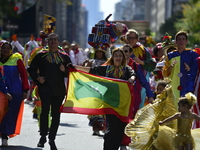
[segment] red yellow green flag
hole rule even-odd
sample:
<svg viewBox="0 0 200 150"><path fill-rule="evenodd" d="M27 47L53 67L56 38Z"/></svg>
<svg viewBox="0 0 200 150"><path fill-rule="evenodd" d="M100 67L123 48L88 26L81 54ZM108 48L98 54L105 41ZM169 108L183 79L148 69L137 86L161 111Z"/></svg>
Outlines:
<svg viewBox="0 0 200 150"><path fill-rule="evenodd" d="M65 102L62 106L61 108L61 112L70 113L75 113L91 115L114 114L118 116L121 120L127 122L132 114L133 105L133 101L132 86L127 82L123 80L102 77L94 75L78 70L71 70L69 74L68 85L67 90L68 88L68 90Z"/></svg>

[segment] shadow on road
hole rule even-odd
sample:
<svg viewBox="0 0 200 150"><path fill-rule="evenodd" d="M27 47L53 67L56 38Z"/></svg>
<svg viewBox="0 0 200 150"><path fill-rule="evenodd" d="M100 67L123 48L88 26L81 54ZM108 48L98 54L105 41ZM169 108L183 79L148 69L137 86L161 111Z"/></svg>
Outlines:
<svg viewBox="0 0 200 150"><path fill-rule="evenodd" d="M42 150L39 148L32 148L24 146L16 146L12 145L14 146L0 146L0 150Z"/></svg>
<svg viewBox="0 0 200 150"><path fill-rule="evenodd" d="M60 123L60 126L73 127L77 127L77 124L72 124L64 123Z"/></svg>

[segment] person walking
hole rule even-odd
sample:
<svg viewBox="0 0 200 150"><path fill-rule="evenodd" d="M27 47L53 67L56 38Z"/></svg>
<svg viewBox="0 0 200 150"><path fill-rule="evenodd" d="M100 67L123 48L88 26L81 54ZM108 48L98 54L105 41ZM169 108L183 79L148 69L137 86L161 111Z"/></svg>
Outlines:
<svg viewBox="0 0 200 150"><path fill-rule="evenodd" d="M134 92L134 107L132 109L132 118L130 118L130 120L134 119L134 117L139 108L139 106L141 102L141 97L140 93L143 86L146 90L146 93L148 98L148 102L151 103L154 101L154 97L153 93L150 88L149 82L147 82L147 81L143 74L141 65L137 63L131 58L132 52L132 48L130 44L125 44L120 48L122 48L125 54L126 60L127 65L131 67L135 72L137 76L137 79L135 80L134 89L133 94ZM122 140L122 145L120 150L127 150L126 146L128 146L131 141L131 139L125 135L124 134L123 142Z"/></svg>
<svg viewBox="0 0 200 150"><path fill-rule="evenodd" d="M11 137L15 136L15 135L20 133L18 132L17 134L16 129L20 129L21 125L17 126L17 121L21 122L23 120L18 119L20 114L22 115L22 113L20 113L20 109L23 104L22 101L27 97L27 93L29 89L29 86L27 73L24 65L22 59L22 55L18 53L13 53L11 44L8 42L4 42L1 47L0 65L2 68L2 70L6 86L8 90L8 94L9 92L12 97L12 101L8 101L8 110L5 115L0 125L0 131L2 139L2 145L7 147L8 143L8 138Z"/></svg>
<svg viewBox="0 0 200 150"><path fill-rule="evenodd" d="M188 36L187 32L183 31L179 31L175 36L175 40L177 45L177 50L171 52L167 54L165 61L165 65L163 69L163 75L164 77L168 77L172 80L171 85L174 93L176 97L176 102L175 100L176 108L178 103L177 102L179 97L184 95L189 92L193 92L194 90L194 83L198 68L197 60L196 59L198 58L198 54L192 50L186 50L186 46L188 42Z"/></svg>
<svg viewBox="0 0 200 150"><path fill-rule="evenodd" d="M49 143L51 150L57 150L57 148L55 142L56 135L58 128L60 120L60 105L61 107L63 101L66 94L66 89L64 79L68 74L68 65L72 64L70 59L68 55L58 49L59 42L59 38L57 34L53 33L52 33L48 35L48 51L42 51L37 54L33 59L30 64L28 71L31 77L38 87L38 92L40 96L42 104L42 110L40 118L40 134L41 136L39 141L37 145L39 147L43 147L46 142L46 137L48 134ZM48 116L50 109L50 105L51 107L52 122L49 131L49 135L48 132Z"/></svg>
<svg viewBox="0 0 200 150"><path fill-rule="evenodd" d="M126 60L125 55L122 49L121 48L117 48L112 51L112 57L107 60L105 64L105 66L87 67L79 66L75 66L75 68L93 74L107 77L121 79L126 80L130 83L133 84L133 83L135 79L136 75L134 71L132 68L127 66L126 64ZM106 123L107 125L104 137L104 150L118 150L119 146L120 147L124 134L124 130L127 123L120 120L117 116L118 115L110 114L106 114ZM115 101L114 98L113 101ZM123 110L126 111L128 110Z"/></svg>
<svg viewBox="0 0 200 150"><path fill-rule="evenodd" d="M132 51L133 55L131 56L135 62L139 63L142 67L142 71L144 75L148 82L149 82L150 76L151 75L150 73L155 69L156 63L152 58L150 53L149 50L140 43L139 42L139 34L136 30L132 29L129 29L127 33L126 31L125 38L126 43L131 45L132 47ZM144 87L141 87L141 102L139 108L141 108L145 105L146 97L146 91Z"/></svg>

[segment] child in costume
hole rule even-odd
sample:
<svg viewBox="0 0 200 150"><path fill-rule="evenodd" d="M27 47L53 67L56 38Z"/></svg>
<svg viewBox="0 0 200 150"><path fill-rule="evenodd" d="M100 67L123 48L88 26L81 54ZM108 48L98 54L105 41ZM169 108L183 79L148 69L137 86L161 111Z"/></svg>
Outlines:
<svg viewBox="0 0 200 150"><path fill-rule="evenodd" d="M131 137L131 142L129 145L129 149L132 150L151 150L154 146L155 140L156 142L157 135L159 128L158 124L160 120L163 120L177 112L173 102L175 98L173 93L172 90L171 86L166 85L165 89L159 94L157 96L153 104L149 104L142 108L138 110L136 114L134 119L128 124L127 125L125 129L125 134L130 137ZM173 129L176 129L176 122L174 121L169 125L168 126ZM169 150L171 149L167 149L165 150Z"/></svg>
<svg viewBox="0 0 200 150"><path fill-rule="evenodd" d="M168 83L168 81L164 80L159 80L158 82L157 80L156 91L154 93L155 98L154 96L155 99L157 96L157 95L161 94L167 85Z"/></svg>
<svg viewBox="0 0 200 150"><path fill-rule="evenodd" d="M176 107L173 103L175 99L174 95L172 91L172 88L167 85L163 92L157 96L157 98L153 104L149 104L143 108L138 111L134 120L126 126L125 131L127 136L131 137L132 141L129 146L131 150L145 150L175 150L179 148L178 150L184 150L185 147L188 150L194 150L194 142L196 145L196 149L200 149L200 143L199 145L200 137L199 139L200 129L191 130L192 123L193 119L200 120L200 117L194 113L190 113L190 109L196 102L196 97L191 93L187 93L182 99L181 97L178 104L180 113L177 112ZM172 121L163 126L158 126L169 121ZM166 120L161 122L160 120Z"/></svg>
<svg viewBox="0 0 200 150"><path fill-rule="evenodd" d="M177 130L176 134L174 138L174 145L176 149L181 150L193 150L195 146L194 141L194 140L191 134L191 130L193 119L198 120L200 121L200 116L194 113L191 113L190 108L197 102L196 97L196 96L189 92L183 97L179 98L178 104L178 108L179 112L168 118L163 121L159 121L159 124L162 125L166 123L174 120L177 119Z"/></svg>

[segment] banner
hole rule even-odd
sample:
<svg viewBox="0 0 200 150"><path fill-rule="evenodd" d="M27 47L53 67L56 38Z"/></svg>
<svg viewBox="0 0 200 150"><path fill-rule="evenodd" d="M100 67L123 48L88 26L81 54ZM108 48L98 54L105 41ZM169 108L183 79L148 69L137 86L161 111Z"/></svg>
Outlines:
<svg viewBox="0 0 200 150"><path fill-rule="evenodd" d="M122 121L127 122L132 114L133 104L133 92L132 87L127 81L123 80L116 79L103 77L94 75L78 70L71 70L69 74L66 100L65 101L61 108L61 112L70 113L74 113L92 115L114 114L118 116Z"/></svg>

